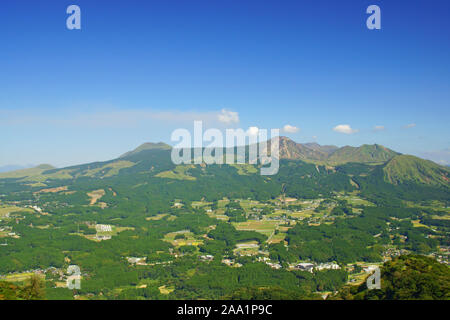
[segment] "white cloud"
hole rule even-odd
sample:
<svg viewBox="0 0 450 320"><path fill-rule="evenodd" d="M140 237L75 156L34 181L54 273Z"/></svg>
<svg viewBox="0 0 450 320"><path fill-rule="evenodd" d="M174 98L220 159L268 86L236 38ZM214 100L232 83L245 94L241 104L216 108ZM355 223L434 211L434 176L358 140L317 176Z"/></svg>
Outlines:
<svg viewBox="0 0 450 320"><path fill-rule="evenodd" d="M253 127L249 127L248 131L247 129L247 133L249 136L253 136L258 135L259 131L259 128L258 127L252 126Z"/></svg>
<svg viewBox="0 0 450 320"><path fill-rule="evenodd" d="M342 125L338 125L333 128L334 131L340 133L347 134L351 134L356 133L360 130L356 129L352 129L350 125L346 124L340 124Z"/></svg>
<svg viewBox="0 0 450 320"><path fill-rule="evenodd" d="M417 126L416 125L415 123L410 123L412 124L408 124L403 127L406 129L412 128Z"/></svg>
<svg viewBox="0 0 450 320"><path fill-rule="evenodd" d="M381 125L377 125L373 127L373 131L381 131L385 130L385 127Z"/></svg>
<svg viewBox="0 0 450 320"><path fill-rule="evenodd" d="M238 112L231 111L226 109L222 109L220 113L218 114L217 119L221 122L227 124L238 123L239 121L239 116Z"/></svg>
<svg viewBox="0 0 450 320"><path fill-rule="evenodd" d="M287 124L283 127L283 131L289 133L295 133L299 131L300 129L297 127Z"/></svg>

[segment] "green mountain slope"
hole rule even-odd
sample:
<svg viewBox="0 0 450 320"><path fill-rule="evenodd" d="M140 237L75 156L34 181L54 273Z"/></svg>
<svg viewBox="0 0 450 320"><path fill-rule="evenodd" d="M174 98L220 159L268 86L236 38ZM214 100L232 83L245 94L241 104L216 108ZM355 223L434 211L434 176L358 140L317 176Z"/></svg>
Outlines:
<svg viewBox="0 0 450 320"><path fill-rule="evenodd" d="M340 148L332 153L328 159L328 162L332 164L338 164L350 162L365 163L383 163L391 159L399 154L381 145L375 144L373 145L363 145L359 147L355 147L347 146Z"/></svg>
<svg viewBox="0 0 450 320"><path fill-rule="evenodd" d="M33 168L23 169L22 169L14 171L2 173L0 173L0 179L12 178L13 179L17 178L32 177L36 177L41 176L43 172L54 169L56 169L52 166L47 164L43 164Z"/></svg>
<svg viewBox="0 0 450 320"><path fill-rule="evenodd" d="M119 157L121 158L125 158L139 153L146 150L153 150L157 149L164 150L170 150L172 147L169 145L162 142L158 142L160 143L145 143L141 145L135 149L131 151L127 152L121 156Z"/></svg>
<svg viewBox="0 0 450 320"><path fill-rule="evenodd" d="M386 181L395 185L409 183L413 182L413 183L439 186L440 185L449 186L449 171L447 168L440 166L433 162L428 160L424 160L410 155L397 155L386 164L383 169L385 182Z"/></svg>
<svg viewBox="0 0 450 320"><path fill-rule="evenodd" d="M385 263L381 269L381 289L368 290L366 284L364 283L358 287L348 288L341 291L337 298L355 300L356 299L396 300L450 300L450 268L444 264L442 264L431 258L418 255L404 255Z"/></svg>
<svg viewBox="0 0 450 320"><path fill-rule="evenodd" d="M286 137L280 137L280 158L285 161L300 161L312 164L312 169L320 174L320 166L327 165L324 169L327 174L337 170L340 174L365 176L369 174L378 176L380 180L392 185L412 183L439 187L443 185L448 186L449 170L430 161L408 156L401 155L380 145L364 145L360 147L348 147L338 148L334 146L323 146L313 143L303 144L297 143ZM171 147L163 143L146 143L112 161L98 162L58 169L48 165L43 165L33 168L4 173L0 173L0 179L15 179L22 182L43 182L57 180L75 179L84 177L104 179L123 174L143 173L165 178L172 177L194 179L188 172L190 166L176 169L171 160ZM231 166L241 174L258 174L259 168L248 165L242 166ZM387 162L384 166L373 166L373 164L383 164ZM283 167L283 162L279 172L284 172ZM179 170L184 170L185 175L181 175ZM379 168L375 172L372 168ZM297 175L295 171L290 175ZM214 171L216 176L218 171Z"/></svg>

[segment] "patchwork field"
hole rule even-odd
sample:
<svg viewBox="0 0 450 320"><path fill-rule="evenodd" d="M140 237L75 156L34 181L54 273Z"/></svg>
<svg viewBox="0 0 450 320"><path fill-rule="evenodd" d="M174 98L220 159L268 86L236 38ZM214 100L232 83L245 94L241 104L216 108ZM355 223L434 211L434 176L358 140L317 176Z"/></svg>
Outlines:
<svg viewBox="0 0 450 320"><path fill-rule="evenodd" d="M197 239L195 238L193 233L187 230L180 230L182 231L173 232L169 233L164 236L163 240L169 242L173 245L178 247L181 246L189 245L196 246L203 244L203 240L201 239ZM185 236L182 239L181 236Z"/></svg>
<svg viewBox="0 0 450 320"><path fill-rule="evenodd" d="M232 223L238 231L239 230L243 230L254 231L259 232L267 236L270 236L274 231L277 227L279 223L279 221L266 220L249 220L245 222L236 223Z"/></svg>
<svg viewBox="0 0 450 320"><path fill-rule="evenodd" d="M203 208L201 207L211 206L212 204L212 202L200 201L193 201L191 204L192 207L195 208Z"/></svg>
<svg viewBox="0 0 450 320"><path fill-rule="evenodd" d="M357 196L357 193L347 194L345 194L341 193L337 195L338 199L347 201L349 204L353 206L353 205L358 206L356 205L370 206L374 206L376 205L372 203Z"/></svg>
<svg viewBox="0 0 450 320"><path fill-rule="evenodd" d="M284 241L285 237L286 237L286 233L283 233L281 232L277 234L273 234L267 242L270 244L273 243L279 243L283 241Z"/></svg>
<svg viewBox="0 0 450 320"><path fill-rule="evenodd" d="M234 252L235 254L244 255L254 255L258 254L259 250L259 246L257 242L256 241L252 241L250 242L240 243L236 244L236 249L235 247Z"/></svg>
<svg viewBox="0 0 450 320"><path fill-rule="evenodd" d="M4 217L10 214L17 212L35 212L31 209L29 208L24 208L15 206L7 205L0 205L0 217Z"/></svg>
<svg viewBox="0 0 450 320"><path fill-rule="evenodd" d="M22 282L26 281L32 277L32 276L37 275L42 278L45 278L45 275L41 274L37 274L33 272L25 272L23 273L18 273L6 275L2 280L4 280L10 282Z"/></svg>

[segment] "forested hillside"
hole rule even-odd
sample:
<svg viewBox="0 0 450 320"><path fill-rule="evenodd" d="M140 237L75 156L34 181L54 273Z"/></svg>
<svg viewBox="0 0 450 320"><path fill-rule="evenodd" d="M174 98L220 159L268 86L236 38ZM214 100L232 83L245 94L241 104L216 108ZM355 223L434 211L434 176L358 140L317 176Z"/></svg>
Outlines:
<svg viewBox="0 0 450 320"><path fill-rule="evenodd" d="M450 299L450 268L437 262L433 259L424 256L410 255L402 256L384 264L381 270L381 289L367 290L365 283L357 287L344 288L336 298L349 299L367 299L400 300L446 300Z"/></svg>

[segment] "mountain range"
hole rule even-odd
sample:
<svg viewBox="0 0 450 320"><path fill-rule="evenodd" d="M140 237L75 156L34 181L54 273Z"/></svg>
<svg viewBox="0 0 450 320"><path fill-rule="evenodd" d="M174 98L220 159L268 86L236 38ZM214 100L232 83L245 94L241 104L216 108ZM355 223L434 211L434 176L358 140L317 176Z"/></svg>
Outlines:
<svg viewBox="0 0 450 320"><path fill-rule="evenodd" d="M316 143L304 143L306 144L297 143L286 137L280 137L280 158L285 159L302 160L308 162L335 165L351 162L365 163L370 164L381 164L391 159L400 153L398 153L378 144L370 145L364 145L357 147L346 146L339 148L332 145L328 145L322 146Z"/></svg>
<svg viewBox="0 0 450 320"><path fill-rule="evenodd" d="M319 166L325 166L332 171L342 165L352 163L368 165L368 168L381 168L386 182L395 185L409 183L449 187L449 168L437 164L431 161L408 155L404 155L377 144L369 145L365 144L359 147L344 146L340 148L332 145L326 145L322 146L316 143L297 143L286 137L280 137L280 151L279 156L281 160L296 161L301 161ZM4 173L0 173L0 179L15 179L34 182L43 182L47 180L70 179L81 177L93 177L104 178L117 175L123 169L137 166L145 158L155 158L155 166L171 167L170 154L172 147L160 141L159 143L144 143L135 149L125 153L118 158L104 162L99 162L57 169L49 165L40 165L36 167L18 170Z"/></svg>

